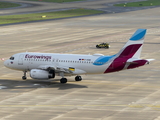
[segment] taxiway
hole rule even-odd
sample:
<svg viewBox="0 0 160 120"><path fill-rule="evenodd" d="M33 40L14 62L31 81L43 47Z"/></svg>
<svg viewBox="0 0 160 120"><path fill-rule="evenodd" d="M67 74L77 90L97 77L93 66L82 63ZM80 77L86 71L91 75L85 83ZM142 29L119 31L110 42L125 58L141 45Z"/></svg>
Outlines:
<svg viewBox="0 0 160 120"><path fill-rule="evenodd" d="M74 18L57 20L45 21L22 24L17 24L5 26L1 26L0 33L0 52L1 56L0 67L0 120L46 120L124 120L160 120L159 110L160 112L160 73L159 75L160 69L160 57L159 40L160 30L159 23L160 19L159 12L159 8L154 8L152 9L147 9L136 11L121 13L99 15ZM142 53L141 58L151 58L156 59L150 65L135 69L108 74L96 75L90 75L82 76L83 80L80 82L75 82L73 77L68 77L68 84L60 84L58 76L53 82L43 81L35 81L30 78L26 81L21 80L22 72L15 71L8 69L3 66L3 59L7 59L13 54L26 51L33 52L43 52L66 53L87 54L102 53L100 54L111 55L117 53L138 28L148 28ZM95 45L102 42L108 42L112 45L110 49L96 49Z"/></svg>

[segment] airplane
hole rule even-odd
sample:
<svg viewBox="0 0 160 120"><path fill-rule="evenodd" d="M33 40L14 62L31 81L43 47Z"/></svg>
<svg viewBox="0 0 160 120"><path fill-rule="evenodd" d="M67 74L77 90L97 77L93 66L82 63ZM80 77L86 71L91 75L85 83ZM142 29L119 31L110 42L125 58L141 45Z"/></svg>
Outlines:
<svg viewBox="0 0 160 120"><path fill-rule="evenodd" d="M16 70L22 71L25 73L22 77L23 80L27 79L26 74L28 72L30 72L30 76L32 79L47 80L53 78L57 75L57 76L61 76L60 83L67 83L67 78L64 76L71 76L73 75L77 77L75 77L75 81L81 81L82 79L83 78L79 75L88 74L101 74L106 73L117 72L123 70L136 68L151 63L149 62L155 59L140 59L141 52L144 40L145 35L147 30L145 29L137 29L137 30L128 41L124 46L118 53L114 55L108 56L101 54L86 55L76 54L70 54L48 53L26 52L25 52L12 55L8 60L4 61L4 66L11 69Z"/></svg>

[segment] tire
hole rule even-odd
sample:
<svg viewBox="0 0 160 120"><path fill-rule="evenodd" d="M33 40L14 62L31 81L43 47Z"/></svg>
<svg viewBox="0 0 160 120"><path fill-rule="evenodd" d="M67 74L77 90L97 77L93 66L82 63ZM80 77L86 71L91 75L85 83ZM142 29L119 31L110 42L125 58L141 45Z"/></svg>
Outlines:
<svg viewBox="0 0 160 120"><path fill-rule="evenodd" d="M76 76L75 79L75 81L81 81L82 79L82 77L80 76Z"/></svg>
<svg viewBox="0 0 160 120"><path fill-rule="evenodd" d="M65 78L61 78L60 81L60 83L64 83L62 84L67 83L67 79Z"/></svg>
<svg viewBox="0 0 160 120"><path fill-rule="evenodd" d="M28 78L26 76L22 76L22 79L25 80Z"/></svg>

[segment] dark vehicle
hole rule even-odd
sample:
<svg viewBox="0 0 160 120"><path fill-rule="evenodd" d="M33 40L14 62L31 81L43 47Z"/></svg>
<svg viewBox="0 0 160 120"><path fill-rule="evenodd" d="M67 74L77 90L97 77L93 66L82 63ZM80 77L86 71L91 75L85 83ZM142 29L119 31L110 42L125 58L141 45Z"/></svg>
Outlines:
<svg viewBox="0 0 160 120"><path fill-rule="evenodd" d="M106 48L106 49L110 48L110 47L109 43L103 43L96 45L96 48Z"/></svg>

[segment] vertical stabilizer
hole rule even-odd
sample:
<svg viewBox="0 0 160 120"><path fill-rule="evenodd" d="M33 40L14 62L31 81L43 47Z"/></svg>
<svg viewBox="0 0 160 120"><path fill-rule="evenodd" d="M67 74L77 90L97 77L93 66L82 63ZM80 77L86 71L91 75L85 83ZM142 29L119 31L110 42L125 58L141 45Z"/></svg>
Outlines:
<svg viewBox="0 0 160 120"><path fill-rule="evenodd" d="M138 29L132 36L129 40L119 52L117 55L117 57L121 57L132 58L140 58L142 48L144 40L145 35L146 33L146 29Z"/></svg>
<svg viewBox="0 0 160 120"><path fill-rule="evenodd" d="M114 72L127 69L130 69L142 66L149 63L149 61L148 60L140 59L141 52L144 40L145 35L146 33L146 29L138 29L132 36L124 46L114 58L109 66L104 73Z"/></svg>

